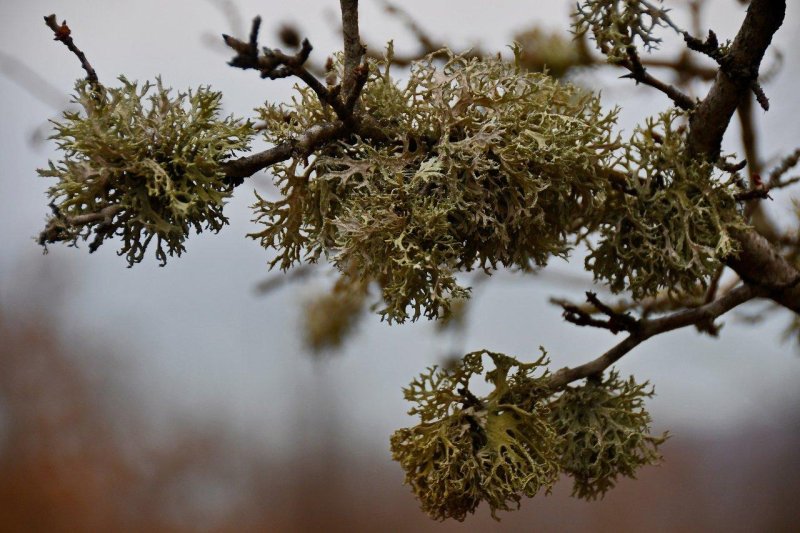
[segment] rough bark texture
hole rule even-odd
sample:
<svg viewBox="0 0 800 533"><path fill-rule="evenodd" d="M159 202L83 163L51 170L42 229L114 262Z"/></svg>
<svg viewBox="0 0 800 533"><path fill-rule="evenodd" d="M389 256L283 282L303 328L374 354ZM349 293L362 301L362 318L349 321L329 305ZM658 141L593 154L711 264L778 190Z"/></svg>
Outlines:
<svg viewBox="0 0 800 533"><path fill-rule="evenodd" d="M753 0L748 9L747 14L710 91L694 111L690 120L689 147L694 153L712 160L718 158L723 137L736 110L749 95L757 79L761 62L775 34L783 23L786 7L786 0ZM752 230L734 234L741 246L741 252L726 263L737 272L743 280L753 285L770 289L769 296L778 303L796 312L800 312L800 273L779 254L764 237Z"/></svg>

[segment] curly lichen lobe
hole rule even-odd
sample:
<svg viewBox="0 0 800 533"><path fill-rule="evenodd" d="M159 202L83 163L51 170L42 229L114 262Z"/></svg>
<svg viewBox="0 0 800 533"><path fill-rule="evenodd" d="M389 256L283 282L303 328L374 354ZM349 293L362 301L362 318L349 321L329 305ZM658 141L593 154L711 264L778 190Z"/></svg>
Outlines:
<svg viewBox="0 0 800 533"><path fill-rule="evenodd" d="M120 76L121 87L102 87L83 81L77 83L73 101L83 109L79 112L65 112L62 120L55 122L54 138L64 158L39 171L39 175L58 179L48 190L53 214L40 237L41 244L59 241L75 244L80 240L92 240L89 247L92 252L107 239L118 236L123 240L118 255L124 255L130 265L142 261L149 244L154 243L157 259L164 265L168 255L179 255L185 250L184 242L192 228L198 233L204 230L219 231L227 221L222 206L231 193L221 164L235 151L247 150L252 133L251 125L231 117L220 118L221 94L205 86L193 91L174 93L161 82L138 84Z"/></svg>
<svg viewBox="0 0 800 533"><path fill-rule="evenodd" d="M525 269L545 264L552 255L564 256L572 245L571 235L580 219L590 219L604 197L604 166L617 144L612 130L617 111L603 111L597 96L541 73L531 73L498 58L470 59L449 54L442 63L431 57L413 64L407 81L400 84L391 78L386 62L374 62L362 94L362 107L384 132L380 139L351 138L327 147L311 162L298 157L273 169L283 197L275 202L260 198L255 206L257 220L264 228L253 236L279 252L273 264L285 269L303 259L329 258L343 273L378 282L385 305L382 314L390 321L447 316L452 299L468 297L468 290L457 283L456 272L476 268L492 269L501 266ZM298 95L291 105L262 108L269 143L288 142L319 122L337 120L308 88L298 88Z"/></svg>
<svg viewBox="0 0 800 533"><path fill-rule="evenodd" d="M498 510L518 509L522 496L532 497L541 490L548 491L559 474L556 433L548 421L548 411L542 400L545 395L546 372L542 370L546 362L544 356L534 363L525 364L505 355L487 351L470 353L450 369L431 368L405 389L405 398L416 404L409 413L421 417L418 426L398 430L391 438L392 454L406 472L406 480L419 500L423 510L435 519L463 519L483 502L488 504L494 518ZM495 366L485 373L486 380L494 389L487 395L478 399L470 390L470 379L484 375L484 357Z"/></svg>

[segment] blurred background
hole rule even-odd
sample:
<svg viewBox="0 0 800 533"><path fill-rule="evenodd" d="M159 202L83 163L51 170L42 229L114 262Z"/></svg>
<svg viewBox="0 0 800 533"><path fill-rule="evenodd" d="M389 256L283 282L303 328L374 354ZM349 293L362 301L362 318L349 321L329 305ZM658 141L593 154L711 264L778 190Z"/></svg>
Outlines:
<svg viewBox="0 0 800 533"><path fill-rule="evenodd" d="M528 359L546 346L554 369L592 359L616 342L608 332L584 330L564 323L549 297L579 298L592 286L578 250L572 264L557 260L537 276L503 272L477 287L462 329L447 333L426 322L390 327L367 313L341 349L312 355L304 339L304 309L334 281L326 268L288 281L265 267L270 255L244 235L256 228L249 220L254 188L270 194L270 177L262 172L240 187L225 211L231 223L218 235L191 236L186 255L160 268L152 257L128 270L109 243L90 256L86 250L53 245L46 256L33 240L47 217L46 181L34 171L57 157L46 123L66 107L74 80L84 75L76 59L52 38L41 17L54 12L69 23L78 46L85 51L103 83L112 84L118 74L143 81L159 75L177 90L208 83L223 92L226 112L249 117L253 106L290 99L292 81L261 81L256 74L229 68L219 33L246 36L252 16L263 16L262 45L278 44L277 31L288 22L311 40L317 64L338 48L338 3L333 0L260 1L238 0L40 1L0 1L0 117L0 513L0 532L125 531L797 531L800 518L796 495L800 493L800 360L796 346L781 340L789 314L765 315L765 304L754 303L729 316L718 340L688 330L655 337L622 360L619 369L655 384L657 395L649 404L656 433L668 429L674 436L664 447L664 465L643 470L638 481L625 480L602 501L589 503L569 498L570 483L560 483L551 496L524 501L522 510L494 523L483 509L464 523L435 523L421 513L388 450L390 432L412 423L400 390L424 368L454 354L486 347ZM455 48L505 53L514 36L535 26L568 36L569 0L504 0L499 2L408 0L402 5L426 32ZM756 112L761 158L768 167L800 144L797 99L800 5L790 1L787 18L774 43L786 54L781 67L765 87L773 105L770 113ZM620 72L598 66L569 73L576 82L602 90L605 105L624 105L619 126L628 134L636 123L670 105L663 95L618 78ZM362 37L376 51L392 38L399 54L417 54L420 41L401 16L387 12L381 2L362 0ZM734 36L745 10L737 0L707 0L702 18L723 40ZM780 225L792 224L791 203L776 197L768 212ZM741 152L736 122L726 137L725 150ZM687 2L675 1L674 18L688 28ZM666 41L661 57L675 57L679 42ZM776 66L780 59L771 53L764 65ZM702 95L702 83L687 87Z"/></svg>

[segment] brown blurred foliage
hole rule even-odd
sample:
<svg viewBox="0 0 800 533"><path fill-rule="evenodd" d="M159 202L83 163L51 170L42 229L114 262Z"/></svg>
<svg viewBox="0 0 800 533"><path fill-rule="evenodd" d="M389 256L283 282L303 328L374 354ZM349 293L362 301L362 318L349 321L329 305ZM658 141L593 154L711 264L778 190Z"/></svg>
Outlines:
<svg viewBox="0 0 800 533"><path fill-rule="evenodd" d="M257 447L253 439L235 432L222 421L207 421L200 412L197 419L160 428L141 406L136 393L124 387L125 368L115 356L113 342L103 348L59 334L61 319L50 293L58 291L46 283L29 283L23 299L0 301L0 532L188 532L521 531L763 531L768 532L797 531L800 513L795 501L800 491L800 414L793 412L779 418L784 424L769 428L741 428L737 433L702 439L679 431L664 450L667 468L645 468L639 481L625 480L602 501L589 503L569 498L569 482L558 485L553 495L524 501L521 512L502 514L503 522L494 523L483 509L464 523L431 521L421 512L386 450L373 450L348 437L332 384L321 383L313 402L298 402L298 428L273 428L277 432L290 432L298 442L289 458Z"/></svg>

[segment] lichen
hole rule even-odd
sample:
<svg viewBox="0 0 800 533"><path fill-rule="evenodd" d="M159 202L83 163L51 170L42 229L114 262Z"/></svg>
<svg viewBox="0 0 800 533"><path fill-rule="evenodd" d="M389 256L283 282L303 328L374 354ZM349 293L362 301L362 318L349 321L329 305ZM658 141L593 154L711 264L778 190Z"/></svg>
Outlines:
<svg viewBox="0 0 800 533"><path fill-rule="evenodd" d="M58 179L48 190L54 212L39 240L44 244L63 240L72 244L92 238L89 251L94 251L107 239L119 236L123 242L117 254L124 255L130 265L142 261L149 245L155 240L156 258L164 265L168 255L179 255L185 250L184 242L192 228L198 233L205 229L218 232L227 221L222 207L231 192L221 165L233 152L247 149L252 130L251 125L230 117L219 119L221 94L206 87L174 94L160 82L139 84L120 77L121 86L117 88L94 86L85 81L77 82L74 102L82 106L82 112L65 112L62 120L55 122L54 138L64 158L39 171L39 175Z"/></svg>
<svg viewBox="0 0 800 533"><path fill-rule="evenodd" d="M450 54L441 66L431 56L414 64L407 82L400 84L391 79L387 62L373 62L360 104L386 134L382 140L354 138L327 146L316 159L299 156L272 169L283 197L275 201L259 198L255 205L256 219L264 227L252 236L279 252L271 265L285 269L302 260L330 259L344 274L378 282L385 305L381 314L390 321L447 316L451 300L468 296L468 289L457 284L456 271L503 266L525 269L546 264L551 256L565 256L572 244L571 233L581 218L591 216L603 200L607 184L603 170L617 144L612 130L617 111L603 111L597 96L543 74L529 72L499 59L470 59ZM261 108L268 142L287 142L320 122L336 120L332 112L319 102L310 89L299 87L293 104Z"/></svg>
<svg viewBox="0 0 800 533"><path fill-rule="evenodd" d="M340 277L331 290L308 301L305 306L304 313L304 328L306 345L314 352L318 353L324 350L339 348L350 333L354 330L366 307L366 299L368 295L367 286L363 283L356 282L346 277Z"/></svg>
<svg viewBox="0 0 800 533"><path fill-rule="evenodd" d="M632 378L621 380L617 372L612 370L604 381L589 379L585 385L577 387L569 387L550 404L551 421L559 437L559 449L562 471L573 478L573 496L590 500L600 497L615 486L619 477L635 478L636 473L642 466L658 464L661 458L657 448L666 440L667 435L653 436L650 432L651 417L644 407L644 399L652 396L653 392L648 383L638 384Z"/></svg>
<svg viewBox="0 0 800 533"><path fill-rule="evenodd" d="M745 229L746 224L735 199L736 185L734 179L715 170L711 164L690 156L685 146L685 134L679 125L680 113L673 110L646 121L645 127L637 129L616 164L623 169L624 182L606 204L599 225L599 240L593 244L586 260L586 268L593 272L596 279L607 282L613 291L630 290L635 299L654 295L660 290L693 292L698 282L704 285L725 258L738 252L737 242L730 236L731 229Z"/></svg>
<svg viewBox="0 0 800 533"><path fill-rule="evenodd" d="M392 454L406 472L406 480L419 500L423 510L435 519L454 518L461 521L483 501L488 504L493 518L498 510L511 510L519 507L522 496L532 497L541 490L549 491L559 472L556 435L548 420L548 412L543 401L547 394L546 386L545 355L533 363L525 364L505 355L487 351L469 353L450 369L431 368L405 389L405 398L416 405L408 412L421 418L418 425L396 431L391 438ZM485 372L485 379L493 387L487 396L479 398L470 390L470 381L475 377L484 375L483 357L492 361L495 369Z"/></svg>
<svg viewBox="0 0 800 533"><path fill-rule="evenodd" d="M576 34L580 36L590 34L595 41L598 49L605 55L610 63L624 62L630 60L630 53L639 43L648 51L657 49L662 40L654 35L656 27L672 26L665 9L659 7L663 0L652 0L658 4L640 0L583 0L577 6L575 14L573 28Z"/></svg>

